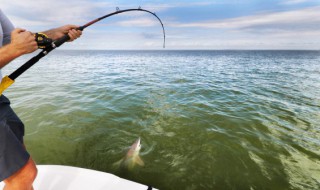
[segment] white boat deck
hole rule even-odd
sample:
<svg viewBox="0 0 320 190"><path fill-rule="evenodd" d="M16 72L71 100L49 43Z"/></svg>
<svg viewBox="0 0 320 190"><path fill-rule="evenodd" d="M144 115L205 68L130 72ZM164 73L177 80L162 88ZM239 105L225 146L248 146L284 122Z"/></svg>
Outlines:
<svg viewBox="0 0 320 190"><path fill-rule="evenodd" d="M133 190L157 190L147 186L121 178L112 174L86 169L74 167L67 166L51 165L38 165L38 175L35 181L34 186L34 190L89 190L124 190L128 189ZM3 181L0 184L0 189L2 190L4 186Z"/></svg>

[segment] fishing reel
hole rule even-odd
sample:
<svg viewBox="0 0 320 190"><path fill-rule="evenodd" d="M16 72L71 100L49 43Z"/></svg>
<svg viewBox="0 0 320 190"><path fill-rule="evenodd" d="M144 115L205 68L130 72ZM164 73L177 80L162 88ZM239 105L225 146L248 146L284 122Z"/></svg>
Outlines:
<svg viewBox="0 0 320 190"><path fill-rule="evenodd" d="M53 40L46 35L47 34L41 33L35 33L34 35L39 49L44 49L52 44Z"/></svg>

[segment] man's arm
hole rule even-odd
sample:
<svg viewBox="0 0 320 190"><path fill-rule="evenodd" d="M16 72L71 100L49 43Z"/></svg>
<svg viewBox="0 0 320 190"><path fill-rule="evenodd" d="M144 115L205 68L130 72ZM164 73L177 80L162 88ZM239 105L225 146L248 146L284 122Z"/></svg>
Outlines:
<svg viewBox="0 0 320 190"><path fill-rule="evenodd" d="M18 29L13 30L11 34L11 43L0 48L0 68L2 68L14 59L24 54L30 53L38 49L38 47L34 37L32 33L23 29L22 29L16 28Z"/></svg>
<svg viewBox="0 0 320 190"><path fill-rule="evenodd" d="M66 34L68 34L70 38L70 41L72 41L78 38L82 35L82 31L78 30L75 30L80 26L72 25L67 25L57 28L42 32L45 34L50 38L53 40L56 40L62 37Z"/></svg>
<svg viewBox="0 0 320 190"><path fill-rule="evenodd" d="M23 29L15 29L11 34L11 43L1 48L0 49L0 69L2 68L14 59L24 54L30 53L38 49L38 47L33 34L30 32L26 31ZM66 25L61 27L43 32L48 35L48 37L53 39L54 40L55 40L67 34L71 37L70 41L72 41L81 36L82 32L83 31L76 30L77 26L73 25Z"/></svg>
<svg viewBox="0 0 320 190"><path fill-rule="evenodd" d="M16 58L20 56L13 48L11 44L4 46L0 48L0 68L2 68L10 62Z"/></svg>

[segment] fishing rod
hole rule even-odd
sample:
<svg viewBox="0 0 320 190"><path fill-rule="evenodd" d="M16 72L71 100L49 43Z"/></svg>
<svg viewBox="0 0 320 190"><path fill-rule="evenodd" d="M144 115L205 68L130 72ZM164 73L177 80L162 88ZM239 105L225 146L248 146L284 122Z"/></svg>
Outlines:
<svg viewBox="0 0 320 190"><path fill-rule="evenodd" d="M52 39L47 38L45 34L41 33L37 33L35 36L37 42L40 49L43 49L40 53L32 58L8 76L3 77L3 78L0 85L0 95L2 94L4 90L5 90L14 83L14 80L45 56L53 50L58 47L59 47L70 39L69 35L67 34L60 38L55 41L50 40ZM163 48L165 48L165 31L164 26L160 18L154 13L148 10L144 9L140 7L136 9L127 9L121 10L117 7L115 12L113 12L91 21L84 25L77 28L77 30L81 30L81 31L97 22L114 15L120 14L125 12L138 11L150 13L158 19L162 27L163 31L163 35L164 39L163 44Z"/></svg>

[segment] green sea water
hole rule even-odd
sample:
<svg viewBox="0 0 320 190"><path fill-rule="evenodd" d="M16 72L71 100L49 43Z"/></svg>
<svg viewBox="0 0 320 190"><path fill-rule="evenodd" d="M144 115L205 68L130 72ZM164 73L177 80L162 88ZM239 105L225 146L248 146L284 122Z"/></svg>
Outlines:
<svg viewBox="0 0 320 190"><path fill-rule="evenodd" d="M47 56L20 77L16 81L4 94L11 99L12 106L25 124L25 144L37 164L53 164L77 166L112 173L121 177L164 190L260 190L264 189L277 190L315 190L320 188L320 51L56 51ZM131 171L122 170L114 164L123 158L128 148L139 137L141 137L141 157L145 163L143 167L137 166ZM3 69L2 74L9 74L31 57L25 55Z"/></svg>

